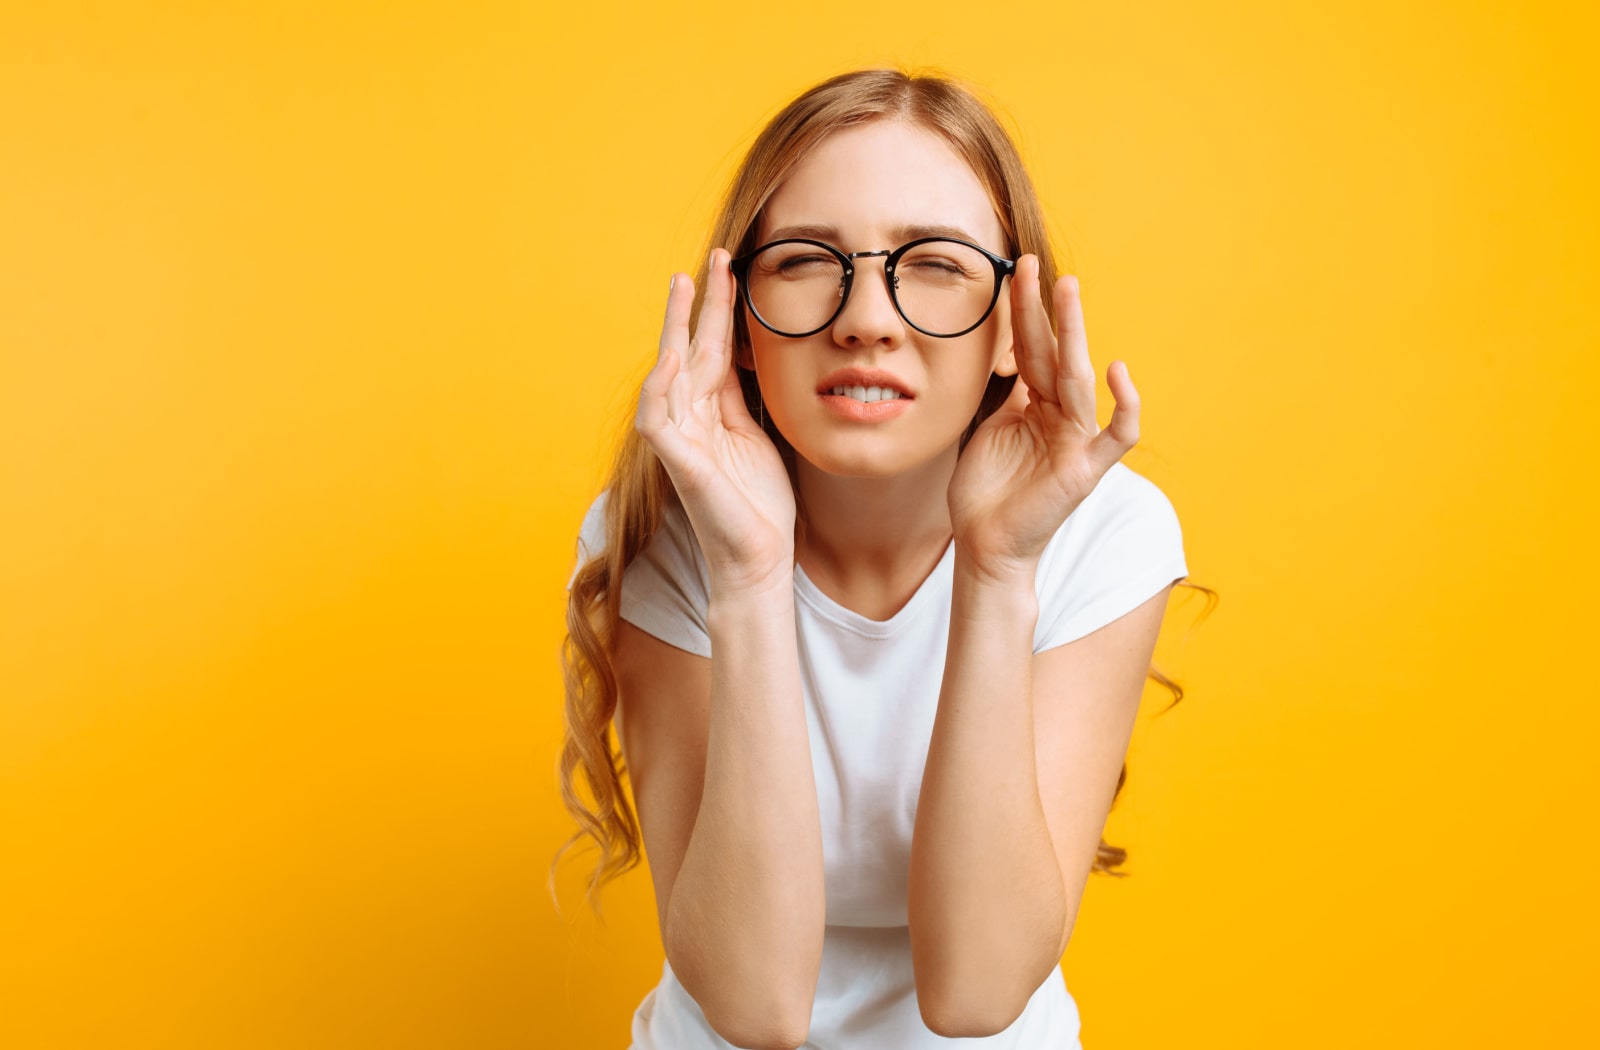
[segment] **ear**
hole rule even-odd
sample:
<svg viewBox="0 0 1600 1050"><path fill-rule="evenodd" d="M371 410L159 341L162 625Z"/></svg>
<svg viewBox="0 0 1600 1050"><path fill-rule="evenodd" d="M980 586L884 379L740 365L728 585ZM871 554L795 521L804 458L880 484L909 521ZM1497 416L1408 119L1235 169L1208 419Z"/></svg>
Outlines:
<svg viewBox="0 0 1600 1050"><path fill-rule="evenodd" d="M999 325L995 337L995 345L1005 347L1005 351L996 358L992 370L993 374L1004 377L1017 374L1019 370L1016 358L1016 334L1012 321L1009 297L998 304L996 312L999 316Z"/></svg>
<svg viewBox="0 0 1600 1050"><path fill-rule="evenodd" d="M1017 374L1018 369L1015 346L1011 345L1003 354L993 369L994 374L1000 376L1009 376Z"/></svg>
<svg viewBox="0 0 1600 1050"><path fill-rule="evenodd" d="M736 289L733 307L735 311L734 323L730 325L730 339L735 343L735 364L740 368L752 372L756 370L752 346L747 334L742 348L738 346L739 342L737 334L741 329L747 332L750 319L746 313L744 304Z"/></svg>

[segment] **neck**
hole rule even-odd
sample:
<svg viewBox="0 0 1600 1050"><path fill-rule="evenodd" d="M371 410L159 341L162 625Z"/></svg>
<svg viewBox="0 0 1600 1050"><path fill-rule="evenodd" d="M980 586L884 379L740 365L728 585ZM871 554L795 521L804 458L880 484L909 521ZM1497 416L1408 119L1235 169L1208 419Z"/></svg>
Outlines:
<svg viewBox="0 0 1600 1050"><path fill-rule="evenodd" d="M796 558L811 574L844 581L889 581L912 574L920 580L943 555L952 537L947 490L957 462L957 447L953 447L921 467L890 478L845 477L823 472L796 456L796 479L806 523L804 539L796 547Z"/></svg>

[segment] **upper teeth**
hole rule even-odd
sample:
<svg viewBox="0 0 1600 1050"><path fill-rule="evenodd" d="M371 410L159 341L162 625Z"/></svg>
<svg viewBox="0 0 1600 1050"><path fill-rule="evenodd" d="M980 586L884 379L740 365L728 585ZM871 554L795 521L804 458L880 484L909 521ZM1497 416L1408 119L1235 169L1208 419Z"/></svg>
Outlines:
<svg viewBox="0 0 1600 1050"><path fill-rule="evenodd" d="M870 402L902 398L902 394L891 388L855 386L836 386L829 392L833 395L846 396L859 401Z"/></svg>

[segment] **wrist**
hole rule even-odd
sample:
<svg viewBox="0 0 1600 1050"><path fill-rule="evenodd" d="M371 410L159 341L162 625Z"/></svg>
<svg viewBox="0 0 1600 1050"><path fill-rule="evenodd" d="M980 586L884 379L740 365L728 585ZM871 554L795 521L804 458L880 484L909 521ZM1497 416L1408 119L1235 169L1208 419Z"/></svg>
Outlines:
<svg viewBox="0 0 1600 1050"><path fill-rule="evenodd" d="M964 555L958 546L955 560L952 601L963 615L978 619L1021 620L1037 621L1038 603L1036 584L1037 561L980 561Z"/></svg>
<svg viewBox="0 0 1600 1050"><path fill-rule="evenodd" d="M979 552L957 539L954 566L956 579L989 592L1006 592L1034 594L1039 557L1005 558Z"/></svg>
<svg viewBox="0 0 1600 1050"><path fill-rule="evenodd" d="M794 574L792 557L788 564L760 570L711 570L709 583L710 601L715 607L747 609L754 612L770 609L774 604L789 605L793 602Z"/></svg>

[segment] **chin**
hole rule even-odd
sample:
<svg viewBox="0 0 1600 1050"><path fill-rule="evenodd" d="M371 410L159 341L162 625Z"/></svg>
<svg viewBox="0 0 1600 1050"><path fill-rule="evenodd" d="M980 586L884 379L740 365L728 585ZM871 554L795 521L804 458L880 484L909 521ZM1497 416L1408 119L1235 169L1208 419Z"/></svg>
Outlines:
<svg viewBox="0 0 1600 1050"><path fill-rule="evenodd" d="M796 454L815 470L832 476L841 477L891 479L928 465L937 454L917 458L904 447L873 447L873 443L857 443L846 447L795 447Z"/></svg>
<svg viewBox="0 0 1600 1050"><path fill-rule="evenodd" d="M797 444L786 436L797 457L814 470L831 475L845 477L865 477L888 476L896 472L895 457L864 448L829 448L807 443Z"/></svg>
<svg viewBox="0 0 1600 1050"><path fill-rule="evenodd" d="M903 473L903 469L898 469L881 461L870 462L852 461L835 463L807 461L820 472L837 477L849 477L869 479L876 478L891 478Z"/></svg>

